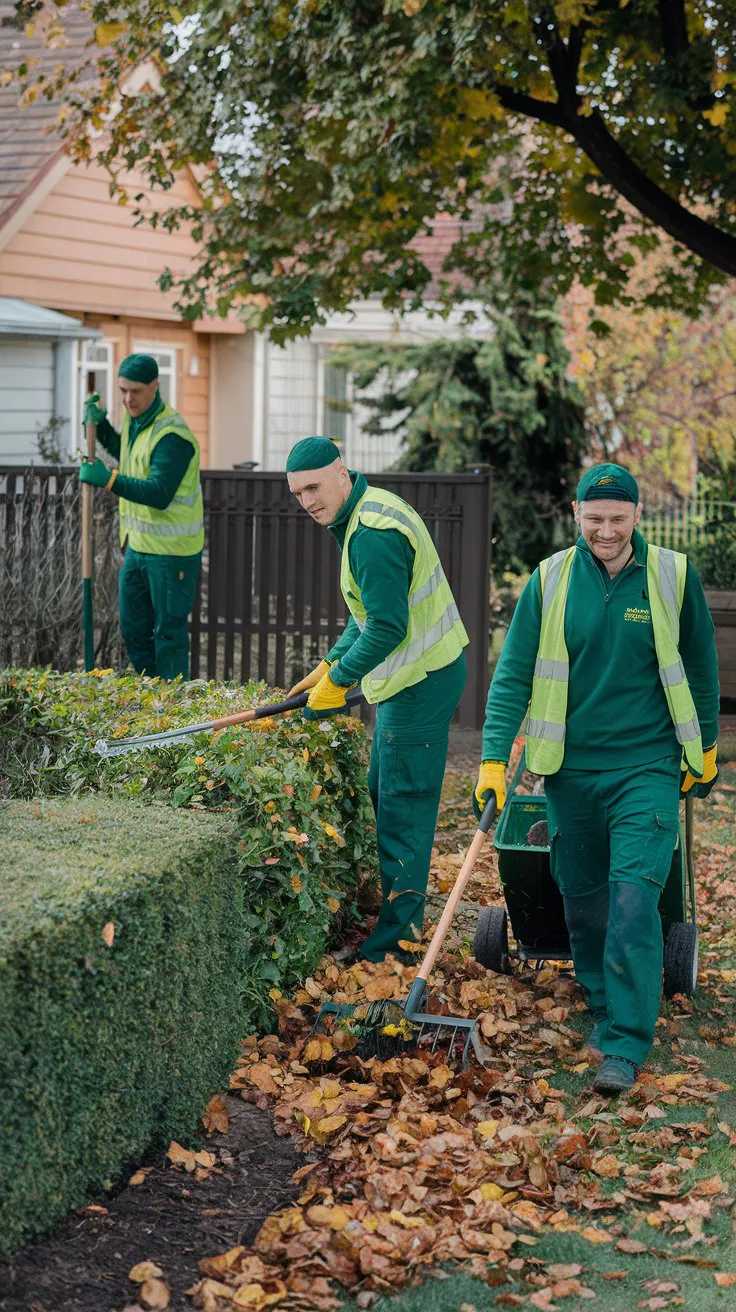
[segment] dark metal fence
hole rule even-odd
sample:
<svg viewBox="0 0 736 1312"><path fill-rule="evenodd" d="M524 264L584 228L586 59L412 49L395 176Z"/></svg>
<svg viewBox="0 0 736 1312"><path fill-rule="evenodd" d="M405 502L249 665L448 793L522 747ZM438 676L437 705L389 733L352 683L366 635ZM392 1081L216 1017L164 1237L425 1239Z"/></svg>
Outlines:
<svg viewBox="0 0 736 1312"><path fill-rule="evenodd" d="M202 574L192 619L192 677L245 680L261 678L276 687L287 687L318 662L342 631L348 616L339 589L339 552L329 533L315 524L290 496L283 473L205 470L202 474L205 509L205 547ZM400 495L418 510L430 529L469 635L468 678L458 717L463 727L478 727L482 722L487 680L489 567L490 563L490 477L486 471L466 474L372 474L370 481ZM44 505L53 513L56 486L69 497L69 470L42 466L29 471L0 465L0 554L12 547L3 529L12 524L15 536L22 531L18 521L19 506ZM109 595L110 551L100 552L99 530L96 551L99 587ZM6 663L17 660L11 635L0 632L0 650ZM81 631L77 641L73 625L63 650L73 645L77 661L81 660ZM73 498L73 514L78 515L78 498Z"/></svg>

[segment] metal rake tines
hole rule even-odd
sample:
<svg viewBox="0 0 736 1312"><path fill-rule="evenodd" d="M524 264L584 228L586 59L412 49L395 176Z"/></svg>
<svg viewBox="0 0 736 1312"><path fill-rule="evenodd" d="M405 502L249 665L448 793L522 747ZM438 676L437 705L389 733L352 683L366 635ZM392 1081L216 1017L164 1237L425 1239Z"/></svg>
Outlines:
<svg viewBox="0 0 736 1312"><path fill-rule="evenodd" d="M460 1047L460 1062L463 1070L468 1066L470 1046L477 1033L477 1022L468 1018L452 1017L444 1017L434 1014L414 1016L413 1023L419 1027L415 1042L417 1046L434 1054L438 1048L446 1048L449 1060L455 1060Z"/></svg>

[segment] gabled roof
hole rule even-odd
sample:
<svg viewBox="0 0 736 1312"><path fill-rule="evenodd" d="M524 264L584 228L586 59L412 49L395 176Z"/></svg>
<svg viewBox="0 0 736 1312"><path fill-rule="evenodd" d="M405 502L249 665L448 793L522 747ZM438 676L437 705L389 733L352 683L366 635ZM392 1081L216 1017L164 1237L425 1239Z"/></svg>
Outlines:
<svg viewBox="0 0 736 1312"><path fill-rule="evenodd" d="M30 58L38 60L37 70L52 69L56 66L77 67L84 59L84 48L92 31L90 20L71 5L63 11L63 23L69 44L49 49L41 38L26 36L24 32L4 21L15 17L14 0L0 0L0 227L63 151L56 129L60 101L50 101L41 96L32 104L21 107L18 85L15 79L6 86L2 85L2 73L16 69L22 62Z"/></svg>
<svg viewBox="0 0 736 1312"><path fill-rule="evenodd" d="M78 339L99 338L103 335L99 330L86 326L80 321L70 316L35 305L23 300L0 296L0 335L8 335L18 337L42 337L48 339Z"/></svg>

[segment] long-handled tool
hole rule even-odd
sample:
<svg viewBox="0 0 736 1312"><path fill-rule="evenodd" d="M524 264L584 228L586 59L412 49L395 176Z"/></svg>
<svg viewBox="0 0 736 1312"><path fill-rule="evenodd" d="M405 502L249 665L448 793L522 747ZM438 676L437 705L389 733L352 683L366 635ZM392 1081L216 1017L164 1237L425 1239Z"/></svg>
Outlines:
<svg viewBox="0 0 736 1312"><path fill-rule="evenodd" d="M497 799L493 792L484 809L476 832L420 967L404 1003L393 1001L381 1001L368 1004L365 1015L361 1017L358 1011L360 1004L323 1003L314 1028L323 1029L325 1019L330 1016L356 1019L354 1031L359 1040L358 1051L363 1056L373 1055L383 1058L425 1041L430 1051L435 1052L439 1045L447 1046L448 1056L456 1058L459 1048L462 1067L467 1067L471 1047L482 1065L484 1057L476 1020L426 1012L429 977L446 938L456 909L473 871L488 832L497 813Z"/></svg>
<svg viewBox="0 0 736 1312"><path fill-rule="evenodd" d="M92 671L94 664L93 568L94 518L94 487L86 482L82 487L82 542L83 620L84 664L85 671ZM88 461L94 461L96 450L96 424L87 422L85 426L87 457Z"/></svg>
<svg viewBox="0 0 736 1312"><path fill-rule="evenodd" d="M153 734L121 740L98 739L93 749L99 755L106 758L125 754L129 752L165 747L180 737L190 736L204 732L214 732L234 725L246 723L263 718L279 715L306 705L310 693L306 692L279 703L253 708L207 722L185 726ZM346 696L346 704L350 706L362 699L362 693L357 689Z"/></svg>

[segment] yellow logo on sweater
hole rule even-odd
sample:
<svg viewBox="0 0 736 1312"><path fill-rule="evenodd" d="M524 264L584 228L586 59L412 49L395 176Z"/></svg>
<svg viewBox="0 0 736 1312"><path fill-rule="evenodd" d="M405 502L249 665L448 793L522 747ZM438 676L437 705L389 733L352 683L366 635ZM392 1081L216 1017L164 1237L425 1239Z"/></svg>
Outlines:
<svg viewBox="0 0 736 1312"><path fill-rule="evenodd" d="M651 613L649 609L636 607L628 607L624 615L624 621L643 623L651 623Z"/></svg>

